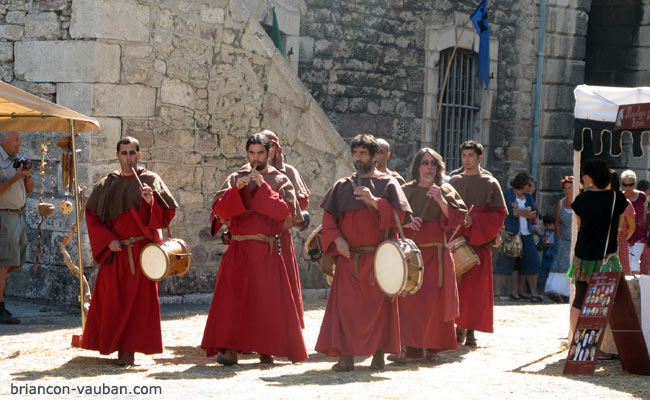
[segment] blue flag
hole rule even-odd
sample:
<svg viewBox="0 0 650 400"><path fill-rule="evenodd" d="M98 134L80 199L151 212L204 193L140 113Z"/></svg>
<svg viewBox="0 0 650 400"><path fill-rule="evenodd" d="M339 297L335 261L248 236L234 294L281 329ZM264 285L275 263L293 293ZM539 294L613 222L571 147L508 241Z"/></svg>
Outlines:
<svg viewBox="0 0 650 400"><path fill-rule="evenodd" d="M479 51L478 74L485 84L486 88L489 86L490 68L490 61L489 48L490 46L487 4L486 0L482 0L481 2L470 18L480 38Z"/></svg>

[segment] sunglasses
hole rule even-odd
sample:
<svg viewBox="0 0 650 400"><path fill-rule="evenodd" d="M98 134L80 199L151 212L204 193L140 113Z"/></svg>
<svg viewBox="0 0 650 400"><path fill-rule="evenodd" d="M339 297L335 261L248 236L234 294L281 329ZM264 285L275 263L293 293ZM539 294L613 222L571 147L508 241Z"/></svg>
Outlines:
<svg viewBox="0 0 650 400"><path fill-rule="evenodd" d="M120 155L125 156L130 155L134 156L132 155L137 155L138 152L136 151L129 151L131 152L126 151L122 151L121 150Z"/></svg>
<svg viewBox="0 0 650 400"><path fill-rule="evenodd" d="M427 166L437 166L437 163L434 161L428 162L430 161L424 160L426 161L422 161L420 165Z"/></svg>
<svg viewBox="0 0 650 400"><path fill-rule="evenodd" d="M632 187L636 184L634 183L622 183L622 186L627 187Z"/></svg>

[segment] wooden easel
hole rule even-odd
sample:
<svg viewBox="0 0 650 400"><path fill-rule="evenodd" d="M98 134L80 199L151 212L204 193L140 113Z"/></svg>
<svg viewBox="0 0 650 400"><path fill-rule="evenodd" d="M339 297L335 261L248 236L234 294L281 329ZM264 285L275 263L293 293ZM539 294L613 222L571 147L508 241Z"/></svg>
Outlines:
<svg viewBox="0 0 650 400"><path fill-rule="evenodd" d="M630 290L626 280L621 272L600 272L592 275L574 332L574 336L570 340L569 351L563 373L565 375L593 375L604 336L607 323L609 323L619 354L622 369L627 372L640 375L650 375L650 358L639 320L635 310Z"/></svg>

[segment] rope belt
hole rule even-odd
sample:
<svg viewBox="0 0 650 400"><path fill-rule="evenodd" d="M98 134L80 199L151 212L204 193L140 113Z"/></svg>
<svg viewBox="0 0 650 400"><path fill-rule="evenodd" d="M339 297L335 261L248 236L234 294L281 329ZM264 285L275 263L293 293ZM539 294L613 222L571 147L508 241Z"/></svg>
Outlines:
<svg viewBox="0 0 650 400"><path fill-rule="evenodd" d="M231 240L239 241L254 240L265 242L269 244L270 252L270 256L273 252L273 247L274 243L278 242L278 255L281 252L279 244L279 235L271 236L263 234L253 234L251 235L232 235Z"/></svg>
<svg viewBox="0 0 650 400"><path fill-rule="evenodd" d="M119 241L120 243L121 244L127 246L129 261L131 274L135 276L135 267L133 257L132 248L135 243L139 241L147 239L147 237L143 235L139 236L125 239Z"/></svg>
<svg viewBox="0 0 650 400"><path fill-rule="evenodd" d="M442 254L443 242L429 242L427 243L417 244L418 248L436 247L437 249L439 272L438 286L441 287L443 286L443 275L444 271L442 258Z"/></svg>
<svg viewBox="0 0 650 400"><path fill-rule="evenodd" d="M355 277L357 278L359 277L358 270L358 259L361 254L371 253L377 250L377 246L359 246L361 247L356 247L350 248L350 252L354 254L354 269Z"/></svg>

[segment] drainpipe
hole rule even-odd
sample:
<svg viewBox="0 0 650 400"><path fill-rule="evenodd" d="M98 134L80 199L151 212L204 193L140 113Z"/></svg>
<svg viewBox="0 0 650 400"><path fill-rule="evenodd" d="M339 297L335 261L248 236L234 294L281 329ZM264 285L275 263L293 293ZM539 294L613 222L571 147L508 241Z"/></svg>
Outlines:
<svg viewBox="0 0 650 400"><path fill-rule="evenodd" d="M539 149L539 125L543 79L544 47L546 19L546 0L540 0L540 21L538 35L538 53L537 68L534 103L533 130L531 152L531 174L537 182L538 147Z"/></svg>

